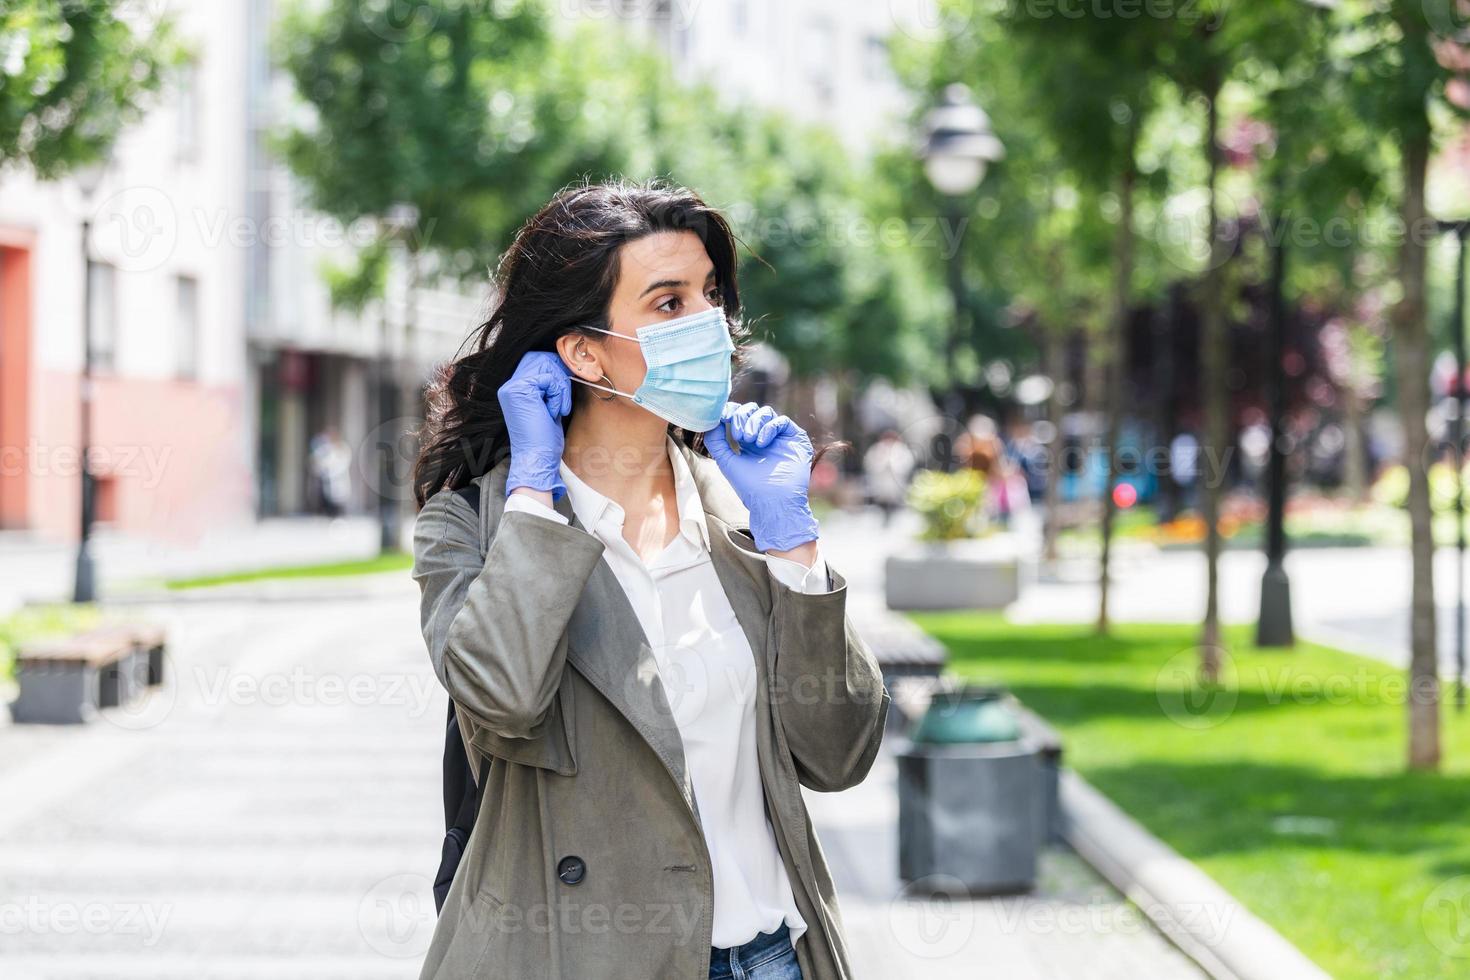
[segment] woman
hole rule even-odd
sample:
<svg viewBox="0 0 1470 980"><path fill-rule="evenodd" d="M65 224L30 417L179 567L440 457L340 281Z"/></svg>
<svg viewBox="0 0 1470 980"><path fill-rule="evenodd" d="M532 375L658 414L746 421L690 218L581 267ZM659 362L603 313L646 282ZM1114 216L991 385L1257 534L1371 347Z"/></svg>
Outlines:
<svg viewBox="0 0 1470 980"><path fill-rule="evenodd" d="M477 978L843 980L852 975L831 879L805 810L799 786L834 792L862 781L876 754L889 701L875 662L847 623L844 579L823 560L806 491L814 454L806 433L768 407L727 402L740 327L734 238L722 216L683 188L617 183L562 191L521 229L497 270L498 306L434 391L416 475L415 577L422 589L422 627L435 669L455 704L473 767L491 760L479 817L446 900L421 977L442 980ZM457 489L479 486L479 514Z"/></svg>

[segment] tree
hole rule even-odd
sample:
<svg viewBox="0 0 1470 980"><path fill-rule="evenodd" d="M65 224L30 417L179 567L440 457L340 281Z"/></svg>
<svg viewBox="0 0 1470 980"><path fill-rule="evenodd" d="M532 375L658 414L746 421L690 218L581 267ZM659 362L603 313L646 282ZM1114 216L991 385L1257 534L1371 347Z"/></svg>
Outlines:
<svg viewBox="0 0 1470 980"><path fill-rule="evenodd" d="M1024 65L1036 96L1032 108L1048 126L1050 136L1082 185L1117 202L1112 255L1112 280L1108 319L1105 450L1108 471L1102 503L1102 548L1099 569L1099 603L1096 627L1102 634L1110 629L1109 598L1112 535L1116 505L1112 491L1119 474L1119 447L1127 372L1127 333L1134 300L1137 243L1135 226L1138 183L1137 146L1153 101L1153 77L1158 68L1160 18L1123 19L1095 10L1060 20L1036 17L1021 4L1009 8L1002 18L1020 64Z"/></svg>
<svg viewBox="0 0 1470 980"><path fill-rule="evenodd" d="M0 165L28 164L41 179L55 179L71 169L102 160L121 131L140 116L150 96L160 88L170 68L185 55L166 18L152 25L131 22L103 0L10 0L0 6L0 54L5 60L0 76Z"/></svg>
<svg viewBox="0 0 1470 980"><path fill-rule="evenodd" d="M368 217L385 221L396 206L410 205L419 219L406 236L412 253L434 251L449 270L484 269L484 260L504 239L515 205L505 199L544 185L529 164L534 86L550 44L545 18L533 4L499 4L483 0L435 0L417 5L417 19L432 29L407 29L397 23L390 5L361 4L355 0L332 0L325 4L297 2L283 13L276 30L276 57L293 83L301 107L277 142L283 158L302 183L311 206L348 224Z"/></svg>
<svg viewBox="0 0 1470 980"><path fill-rule="evenodd" d="M831 133L756 107L729 104L709 87L678 82L668 62L620 24L600 22L554 27L540 4L465 0L434 0L419 5L412 29L404 29L385 7L348 0L298 1L279 24L276 55L295 85L304 111L278 139L282 154L307 191L308 203L346 223L387 217L403 203L420 218L403 236L411 267L462 282L480 282L522 222L562 187L581 179L662 177L690 186L729 215L748 247L741 259L742 294L759 336L784 354L798 377L824 372L906 376L930 353L912 338L924 323L933 297L908 242L889 243L867 232L892 215L863 162L852 160ZM364 252L364 262L332 270L333 294L358 307L381 292L381 244Z"/></svg>
<svg viewBox="0 0 1470 980"><path fill-rule="evenodd" d="M1440 761L1438 672L1434 594L1432 517L1428 471L1431 447L1426 426L1430 351L1426 296L1426 250L1436 231L1426 207L1427 168L1435 140L1431 112L1457 109L1444 96L1452 73L1446 66L1464 64L1465 45L1451 32L1437 33L1448 25L1435 16L1452 10L1436 0L1426 3L1393 0L1389 2L1353 4L1354 20L1342 28L1356 41L1368 38L1354 62L1350 78L1360 113L1370 125L1392 135L1397 154L1399 242L1397 260L1400 298L1392 312L1392 354L1396 368L1398 402L1405 434L1405 455L1410 477L1407 505L1411 526L1412 597L1411 602L1407 765L1412 769L1437 770Z"/></svg>

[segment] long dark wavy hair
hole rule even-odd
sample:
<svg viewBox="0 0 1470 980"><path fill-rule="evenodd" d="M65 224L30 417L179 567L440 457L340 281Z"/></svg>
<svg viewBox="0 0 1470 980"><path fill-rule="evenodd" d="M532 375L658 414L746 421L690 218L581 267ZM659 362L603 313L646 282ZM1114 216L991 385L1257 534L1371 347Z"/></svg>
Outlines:
<svg viewBox="0 0 1470 980"><path fill-rule="evenodd" d="M469 350L440 370L428 389L428 406L413 475L414 494L419 506L442 488L458 489L496 465L511 449L496 393L528 351L554 351L557 338L572 331L601 339L585 326L612 329L606 314L617 282L621 246L660 231L691 231L700 237L712 263L735 350L732 356L738 369L749 340L738 296L736 239L724 217L692 191L657 180L638 183L620 180L572 185L560 191L520 228L495 270L493 308L487 320L465 340ZM670 426L670 433L692 449L703 453L702 434ZM574 386L574 399L589 397L581 386Z"/></svg>

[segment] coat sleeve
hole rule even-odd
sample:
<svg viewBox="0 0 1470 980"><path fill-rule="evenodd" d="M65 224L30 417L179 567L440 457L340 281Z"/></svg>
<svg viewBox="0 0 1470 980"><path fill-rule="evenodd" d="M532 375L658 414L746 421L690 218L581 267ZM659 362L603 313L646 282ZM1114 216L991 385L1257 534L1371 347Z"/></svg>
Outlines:
<svg viewBox="0 0 1470 980"><path fill-rule="evenodd" d="M567 652L566 627L587 580L601 556L604 545L587 532L528 513L504 512L486 555L481 559L478 530L479 516L457 493L440 491L425 504L415 521L413 577L421 588L421 627L436 674L470 722L505 738L533 738L551 706L562 677Z"/></svg>
<svg viewBox="0 0 1470 980"><path fill-rule="evenodd" d="M881 742L890 697L883 684L880 668L846 616L847 582L830 564L831 591L803 593L774 582L772 616L777 653L777 710L803 786L822 792L840 791L860 783L869 771Z"/></svg>

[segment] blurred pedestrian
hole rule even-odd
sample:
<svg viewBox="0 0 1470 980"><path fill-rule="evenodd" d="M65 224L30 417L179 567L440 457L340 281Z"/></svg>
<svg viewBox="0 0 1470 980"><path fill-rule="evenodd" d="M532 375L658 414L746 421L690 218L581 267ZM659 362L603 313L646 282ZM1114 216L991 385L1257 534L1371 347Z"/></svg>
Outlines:
<svg viewBox="0 0 1470 980"><path fill-rule="evenodd" d="M955 443L956 451L962 465L979 471L985 479L985 507L988 517L1005 527L1016 513L1029 509L1030 497L1025 478L1016 462L1010 456L1000 438L994 421L986 416L975 415Z"/></svg>
<svg viewBox="0 0 1470 980"><path fill-rule="evenodd" d="M350 494L351 462L352 455L350 447L334 427L329 425L312 438L310 449L310 465L318 487L322 509L328 517L336 518L345 512Z"/></svg>
<svg viewBox="0 0 1470 980"><path fill-rule="evenodd" d="M1197 482L1199 459L1199 443L1197 438L1185 430L1176 435L1170 444L1170 471L1171 477L1179 488L1185 510L1195 510L1197 506Z"/></svg>
<svg viewBox="0 0 1470 980"><path fill-rule="evenodd" d="M917 461L912 451L895 430L888 428L864 455L863 466L870 497L882 512L884 528L890 524L893 514L904 505L909 482Z"/></svg>

